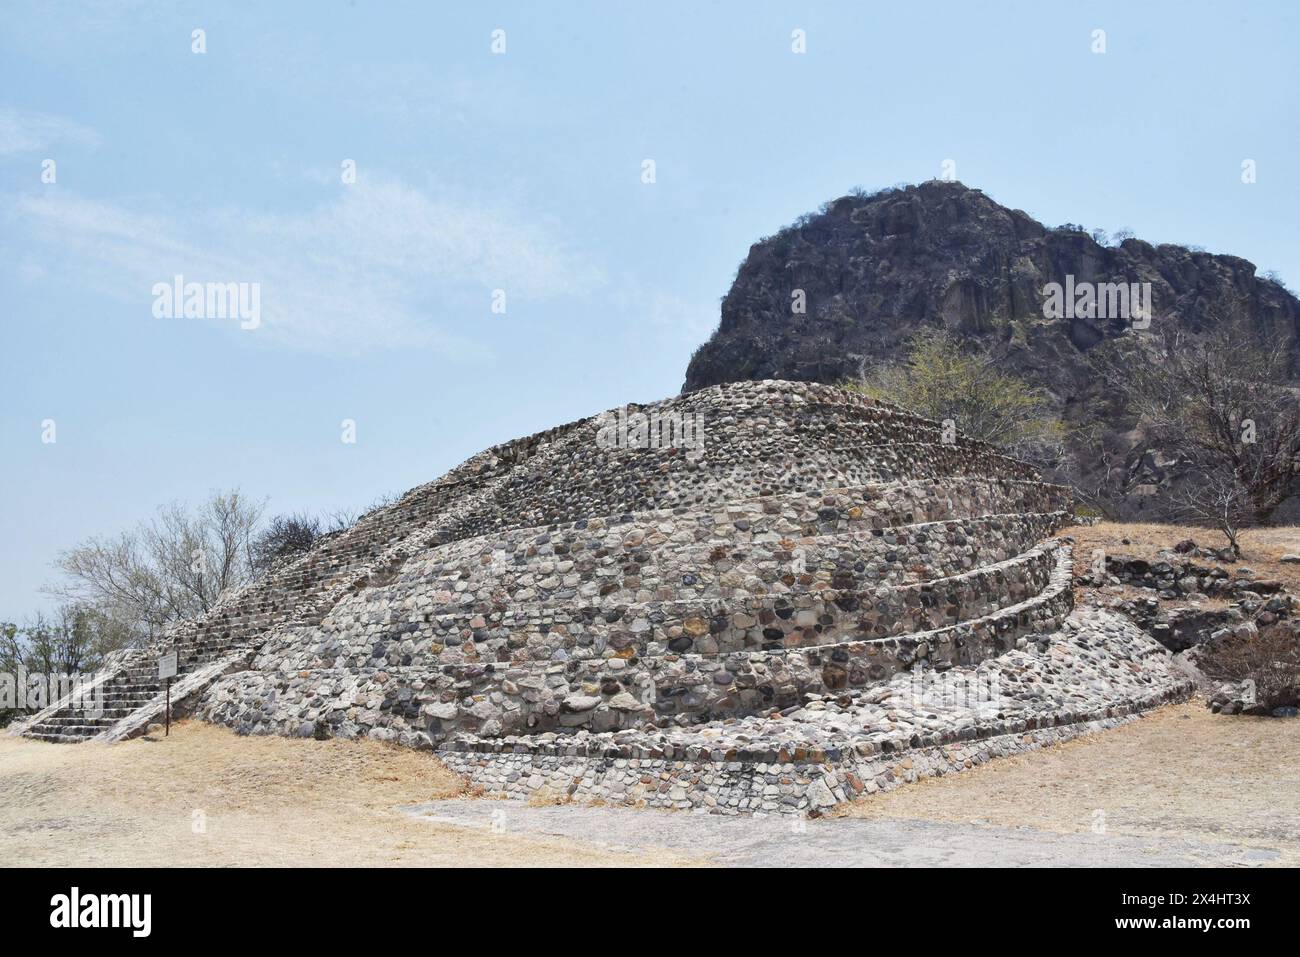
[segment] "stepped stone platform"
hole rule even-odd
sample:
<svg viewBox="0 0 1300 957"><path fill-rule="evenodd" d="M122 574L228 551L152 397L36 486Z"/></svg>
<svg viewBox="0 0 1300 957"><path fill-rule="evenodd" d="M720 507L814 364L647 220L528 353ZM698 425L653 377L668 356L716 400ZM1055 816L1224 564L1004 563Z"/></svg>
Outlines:
<svg viewBox="0 0 1300 957"><path fill-rule="evenodd" d="M864 692L806 695L805 704L779 712L652 732L561 735L550 733L531 738L459 739L440 755L442 762L492 793L527 799L594 801L634 806L733 813L822 814L834 805L922 779L966 770L992 759L1033 750L1123 724L1150 708L1188 697L1195 683L1173 667L1169 652L1124 617L1095 609L1081 610L1066 618L1060 630L1021 640L1016 651L947 672L917 669Z"/></svg>
<svg viewBox="0 0 1300 957"><path fill-rule="evenodd" d="M1069 548L1051 535L1068 521L1069 489L1042 482L1030 466L963 436L947 442L940 424L851 392L823 385L771 381L720 386L576 422L494 447L316 545L159 643L118 657L100 675L108 707L90 719L62 701L19 727L19 733L54 741L115 740L141 733L163 707L154 661L174 649L181 664L173 705L245 733L378 738L429 750L492 790L513 794L545 787L562 793L728 810L818 810L826 795L816 787L778 783L826 778L785 769L824 764L844 770L884 730L874 697L916 676L979 676L986 665L1010 675L1085 641L1133 683L1115 682L1082 709L1104 723L1180 690L1149 653L1124 636L1086 639L1066 621L1072 606ZM854 716L827 739L805 740L814 723L791 717L831 709ZM1035 733L1077 707L1066 687L1034 710ZM643 414L664 442L609 440ZM981 716L949 730L999 728L994 737L1020 732ZM778 798L753 790L775 773ZM1066 670L1058 680L1094 681L1089 673ZM944 746L918 732L918 749ZM825 793L848 795L838 776Z"/></svg>

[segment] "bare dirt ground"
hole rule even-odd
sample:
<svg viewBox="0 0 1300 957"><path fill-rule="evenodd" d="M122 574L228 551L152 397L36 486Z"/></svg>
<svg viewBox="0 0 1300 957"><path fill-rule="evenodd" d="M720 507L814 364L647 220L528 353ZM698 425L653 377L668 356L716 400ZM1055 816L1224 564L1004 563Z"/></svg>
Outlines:
<svg viewBox="0 0 1300 957"><path fill-rule="evenodd" d="M1162 841L1225 842L1281 852L1277 863L1300 864L1300 747L1300 720L1213 715L1197 700L1161 708L1128 725L1051 748L989 763L961 775L930 779L838 809L841 816L938 821L988 827L1026 827L1046 832L1137 836Z"/></svg>
<svg viewBox="0 0 1300 957"><path fill-rule="evenodd" d="M1102 548L1112 554L1127 554L1146 559L1155 559L1160 549L1172 549L1177 543L1190 538L1202 547L1226 548L1226 539L1217 531L1178 525L1104 522L1094 526L1071 526L1062 530L1058 537L1073 537L1077 543L1075 557L1077 574L1086 573L1093 549ZM1221 567L1230 572L1240 567L1249 567L1257 579L1275 579L1281 581L1287 590L1300 595L1300 565L1279 562L1284 554L1300 554L1300 527L1288 526L1245 530L1240 537L1242 553L1239 561L1229 564L1219 563L1212 559L1192 557L1194 563L1211 567Z"/></svg>
<svg viewBox="0 0 1300 957"><path fill-rule="evenodd" d="M523 837L419 822L395 809L399 806L462 794L462 782L428 755L372 742L294 740L274 737L238 737L227 729L195 722L174 724L170 738L112 744L57 745L0 735L0 864L23 866L314 866L673 865L687 862L685 856L658 852L617 853L566 840Z"/></svg>
<svg viewBox="0 0 1300 957"><path fill-rule="evenodd" d="M1300 864L1300 721L1214 716L1195 702L1164 708L1121 728L941 779L925 781L842 808L830 819L806 822L564 805L541 806L465 797L460 782L430 756L375 743L238 737L224 728L184 721L167 740L67 746L0 737L0 863L22 865L404 866L793 865L1107 865L1132 866ZM194 833L195 811L202 812L203 833Z"/></svg>

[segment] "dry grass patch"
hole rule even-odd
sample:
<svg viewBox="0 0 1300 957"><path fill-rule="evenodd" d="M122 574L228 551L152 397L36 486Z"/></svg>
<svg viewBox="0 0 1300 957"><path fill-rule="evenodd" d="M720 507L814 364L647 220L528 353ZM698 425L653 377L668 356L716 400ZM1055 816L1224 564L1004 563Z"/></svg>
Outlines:
<svg viewBox="0 0 1300 957"><path fill-rule="evenodd" d="M995 760L970 771L925 781L849 804L836 812L843 816L906 818L1077 833L1092 832L1100 821L1108 833L1237 843L1283 850L1281 863L1300 864L1300 808L1294 797L1300 790L1300 720L1213 716L1196 700L1162 708L1119 728L1019 756Z"/></svg>
<svg viewBox="0 0 1300 957"><path fill-rule="evenodd" d="M1077 543L1075 555L1076 574L1086 573L1094 549L1101 548L1112 554L1129 554L1141 558L1155 560L1160 551L1172 549L1175 544L1189 538L1202 547L1221 548L1225 544L1222 535L1214 530L1180 525L1104 522L1094 526L1072 526L1064 529L1057 535L1073 537ZM1182 556L1195 563L1209 567L1220 567L1229 572L1243 566L1251 568L1256 578L1277 579L1290 591L1300 594L1300 565L1280 563L1280 558L1287 554L1300 554L1300 526L1249 529L1241 534L1242 555L1239 561L1227 564L1198 557Z"/></svg>
<svg viewBox="0 0 1300 957"><path fill-rule="evenodd" d="M275 737L240 737L225 728L187 720L174 726L170 738L103 744L56 745L5 736L0 737L0 862L27 865L221 866L438 865L570 865L682 863L670 855L612 853L570 841L526 838L418 821L394 809L399 806L466 795L462 781L430 755L371 741L321 741Z"/></svg>

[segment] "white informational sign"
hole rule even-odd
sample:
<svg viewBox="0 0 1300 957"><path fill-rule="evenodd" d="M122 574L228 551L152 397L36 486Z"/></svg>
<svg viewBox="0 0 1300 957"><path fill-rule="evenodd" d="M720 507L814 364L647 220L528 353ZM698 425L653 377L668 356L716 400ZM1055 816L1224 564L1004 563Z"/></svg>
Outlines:
<svg viewBox="0 0 1300 957"><path fill-rule="evenodd" d="M177 674L177 653L173 651L158 658L158 674L160 681L173 677Z"/></svg>

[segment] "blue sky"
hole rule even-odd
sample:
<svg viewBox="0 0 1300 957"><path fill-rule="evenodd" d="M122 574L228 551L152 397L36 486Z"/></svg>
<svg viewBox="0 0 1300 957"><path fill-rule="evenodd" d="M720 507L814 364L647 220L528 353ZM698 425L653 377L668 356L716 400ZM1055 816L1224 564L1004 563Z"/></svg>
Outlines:
<svg viewBox="0 0 1300 957"><path fill-rule="evenodd" d="M719 303L751 243L848 190L932 179L951 158L962 181L1051 225L1076 222L1243 256L1300 288L1299 6L1277 3L650 3L176 3L120 0L100 3L7 3L0 25L0 445L1 449L0 619L17 620L50 603L38 592L59 549L131 526L167 500L196 501L214 489L238 486L278 511L349 509L431 479L485 446L607 408L676 393L691 352L716 326ZM179 273L191 280L260 283L262 326L242 331L233 320L155 319L151 287ZM341 420L356 420L357 443L340 442ZM1257 183L1241 183L1242 160L1256 160ZM492 289L506 290L506 314L491 312ZM790 51L794 29L806 31L806 54ZM206 53L192 53L192 30L205 30ZM41 182L43 160L56 160L56 182ZM57 442L41 442L43 420L55 420ZM641 182L644 159L656 161L656 183ZM342 183L341 163L356 161L356 183ZM505 54L490 51L495 29L505 30ZM1095 29L1105 30L1106 53L1091 52Z"/></svg>

